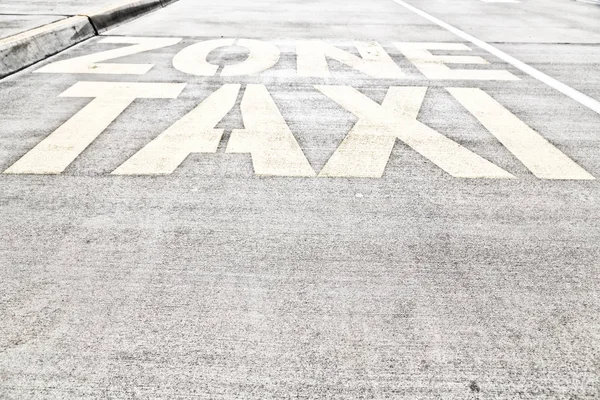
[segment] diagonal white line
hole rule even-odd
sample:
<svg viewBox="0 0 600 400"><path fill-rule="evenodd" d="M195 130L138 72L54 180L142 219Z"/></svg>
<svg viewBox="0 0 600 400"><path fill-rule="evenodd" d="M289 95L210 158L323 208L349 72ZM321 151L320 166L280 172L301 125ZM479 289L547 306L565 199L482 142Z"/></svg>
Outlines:
<svg viewBox="0 0 600 400"><path fill-rule="evenodd" d="M514 67L555 89L600 115L600 102L553 78L540 71L509 55L489 44L448 24L441 20L401 0L391 0L396 3L454 34L459 37L492 54L498 58L510 64Z"/></svg>

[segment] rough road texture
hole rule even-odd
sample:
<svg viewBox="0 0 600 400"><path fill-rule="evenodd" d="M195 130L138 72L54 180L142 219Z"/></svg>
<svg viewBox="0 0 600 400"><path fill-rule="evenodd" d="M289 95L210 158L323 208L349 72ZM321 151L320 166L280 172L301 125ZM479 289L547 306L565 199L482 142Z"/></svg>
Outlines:
<svg viewBox="0 0 600 400"><path fill-rule="evenodd" d="M64 0L58 1L38 0L34 1L30 0L3 0L0 4L0 38L7 37L13 35L69 17L80 13L92 11L96 9L111 6L119 0Z"/></svg>
<svg viewBox="0 0 600 400"><path fill-rule="evenodd" d="M447 82L426 79L391 43L396 42L459 42L453 35L388 0L315 2L268 0L257 2L184 0L104 35L182 37L179 44L106 62L156 64L146 75L35 74L31 72L54 61L120 47L95 38L0 82L0 168L2 172L91 101L57 96L78 81L185 82L189 84L177 99L140 99L133 102L61 175L0 175L0 399L127 399L144 398L285 399L599 399L600 315L600 187L598 181L554 181L537 179L446 92L447 85L481 88L593 175L600 179L599 115L475 47L471 52L520 77L520 81ZM430 87L417 119L515 175L514 180L462 179L452 177L398 140L381 179L333 178L279 178L254 176L250 156L224 153L231 130L245 127L237 105L218 125L226 131L216 154L192 154L169 176L110 176L111 172L224 83L264 83L315 171L320 170L357 119L312 87L316 84L350 85L380 103L390 85L418 85ZM413 0L412 4L494 45L596 99L600 99L598 7L560 0L502 4ZM283 53L274 68L250 77L204 77L185 74L172 67L173 56L190 44L223 36L255 38L275 43ZM354 53L353 40L378 40L413 81L372 79L336 61L329 62L332 78L299 78L296 73L295 39L322 39ZM240 62L239 53L226 48L211 52L208 60L220 65Z"/></svg>

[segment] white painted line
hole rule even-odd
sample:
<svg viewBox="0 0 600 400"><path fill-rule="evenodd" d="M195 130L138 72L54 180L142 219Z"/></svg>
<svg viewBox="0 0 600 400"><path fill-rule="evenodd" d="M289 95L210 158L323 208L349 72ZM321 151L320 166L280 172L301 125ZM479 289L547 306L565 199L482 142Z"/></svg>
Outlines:
<svg viewBox="0 0 600 400"><path fill-rule="evenodd" d="M547 75L540 71L507 54L491 45L470 35L411 5L401 0L391 0L396 3L465 40L470 42L480 48L487 51L502 60L510 64L514 67L555 89L600 115L600 102Z"/></svg>
<svg viewBox="0 0 600 400"><path fill-rule="evenodd" d="M318 85L317 89L359 118L341 144L328 161L318 176L323 177L360 177L381 178L397 138L452 176L464 178L514 178L511 174L420 122L416 119L428 88L422 87L390 87L381 105L349 86L340 86Z"/></svg>
<svg viewBox="0 0 600 400"><path fill-rule="evenodd" d="M221 76L230 76L251 75L259 73L273 67L280 60L280 50L278 47L271 43L253 39L239 39L236 43L236 45L248 49L249 54L246 60L238 64L230 65L225 65L221 73Z"/></svg>
<svg viewBox="0 0 600 400"><path fill-rule="evenodd" d="M442 56L434 55L428 50L436 50L471 51L471 48L461 43L433 43L397 42L393 44L420 70L423 75L430 79L469 80L521 80L507 70L484 70L462 69L452 69L444 64L490 64L484 59L477 56L458 56L452 55Z"/></svg>
<svg viewBox="0 0 600 400"><path fill-rule="evenodd" d="M78 82L60 95L62 97L94 97L92 101L47 137L3 173L9 174L60 174L137 98L176 98L187 84L165 83L109 82Z"/></svg>
<svg viewBox="0 0 600 400"><path fill-rule="evenodd" d="M181 38L130 37L122 37L114 36L101 39L96 43L119 44L132 44L130 46L94 53L55 62L44 66L33 72L40 73L74 73L97 74L129 74L142 75L147 73L155 64L134 64L112 63L99 63L102 61L109 61L114 59L141 53L174 45L180 42Z"/></svg>
<svg viewBox="0 0 600 400"><path fill-rule="evenodd" d="M170 174L192 153L215 153L225 129L218 129L214 128L234 106L241 86L240 84L225 84L203 101L196 107L134 155L112 173L116 175L147 175Z"/></svg>
<svg viewBox="0 0 600 400"><path fill-rule="evenodd" d="M590 4L599 5L600 5L600 0L577 0L577 1Z"/></svg>
<svg viewBox="0 0 600 400"><path fill-rule="evenodd" d="M591 180L595 178L587 172L557 148L482 90L477 88L446 88L472 115L477 118L486 129L491 133L519 160L537 177L541 179L558 179Z"/></svg>
<svg viewBox="0 0 600 400"><path fill-rule="evenodd" d="M364 42L356 41L355 45L361 57L359 57L319 40L311 40L305 41L301 40L296 42L297 66L297 70L298 76L307 77L320 77L325 78L330 77L330 72L327 59L328 57L375 78L388 79L404 79L406 76L399 67L379 43L374 41Z"/></svg>
<svg viewBox="0 0 600 400"><path fill-rule="evenodd" d="M182 72L193 75L202 76L212 76L217 73L219 66L208 62L207 57L213 51L219 48L232 46L235 44L240 47L244 47L249 51L249 55L244 61L237 64L225 65L220 76L228 76L251 75L259 73L272 67L280 60L280 51L278 47L271 43L252 39L239 39L236 44L235 39L231 38L229 39L218 39L199 42L191 45L183 49L175 55L172 61L173 67Z"/></svg>
<svg viewBox="0 0 600 400"><path fill-rule="evenodd" d="M255 174L267 176L314 177L315 173L264 84L247 84L240 106L245 129L233 129L226 149L226 153L249 153L251 156Z"/></svg>

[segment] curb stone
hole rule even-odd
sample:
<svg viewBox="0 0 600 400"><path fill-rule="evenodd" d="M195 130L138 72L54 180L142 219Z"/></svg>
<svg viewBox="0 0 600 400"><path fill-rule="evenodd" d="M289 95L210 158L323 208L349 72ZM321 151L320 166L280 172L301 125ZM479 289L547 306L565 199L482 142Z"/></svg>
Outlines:
<svg viewBox="0 0 600 400"><path fill-rule="evenodd" d="M88 17L96 32L101 33L106 31L116 26L129 21L142 15L158 9L164 7L161 0L132 0L88 13L78 14L79 15Z"/></svg>
<svg viewBox="0 0 600 400"><path fill-rule="evenodd" d="M95 31L88 18L81 16L75 16L46 25L0 40L0 79L59 52L73 45L96 35Z"/></svg>
<svg viewBox="0 0 600 400"><path fill-rule="evenodd" d="M129 0L122 3L88 13L83 13L11 36L0 40L0 79L34 64L60 52L74 45L97 35L109 29L166 6L178 0Z"/></svg>

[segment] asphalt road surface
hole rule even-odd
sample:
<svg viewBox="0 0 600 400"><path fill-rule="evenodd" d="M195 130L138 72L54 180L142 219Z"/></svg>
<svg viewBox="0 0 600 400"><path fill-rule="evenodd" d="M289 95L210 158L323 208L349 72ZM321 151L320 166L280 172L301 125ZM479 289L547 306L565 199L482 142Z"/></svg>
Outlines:
<svg viewBox="0 0 600 400"><path fill-rule="evenodd" d="M600 6L567 0L523 0L519 2L417 0L237 1L182 0L173 5L96 37L0 81L0 372L0 398L5 399L593 399L600 398L600 135Z"/></svg>

